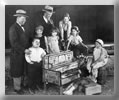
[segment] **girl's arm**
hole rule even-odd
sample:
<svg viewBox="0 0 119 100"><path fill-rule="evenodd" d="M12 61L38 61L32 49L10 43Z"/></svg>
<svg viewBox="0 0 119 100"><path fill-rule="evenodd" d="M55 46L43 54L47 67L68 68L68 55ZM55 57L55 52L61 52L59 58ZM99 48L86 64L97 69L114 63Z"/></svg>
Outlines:
<svg viewBox="0 0 119 100"><path fill-rule="evenodd" d="M68 41L67 47L67 51L69 48L69 44L70 46L71 41Z"/></svg>
<svg viewBox="0 0 119 100"><path fill-rule="evenodd" d="M61 35L60 33L61 37L61 41L64 40L64 31L62 26L62 22L60 20L59 24L59 28Z"/></svg>
<svg viewBox="0 0 119 100"><path fill-rule="evenodd" d="M86 48L88 48L83 42L82 38L79 36L78 35L78 39L80 43L80 44Z"/></svg>
<svg viewBox="0 0 119 100"><path fill-rule="evenodd" d="M70 20L68 24L67 34L67 38L69 38L71 31L72 24Z"/></svg>
<svg viewBox="0 0 119 100"><path fill-rule="evenodd" d="M48 38L45 36L44 36L46 48L47 53L49 53L48 42Z"/></svg>

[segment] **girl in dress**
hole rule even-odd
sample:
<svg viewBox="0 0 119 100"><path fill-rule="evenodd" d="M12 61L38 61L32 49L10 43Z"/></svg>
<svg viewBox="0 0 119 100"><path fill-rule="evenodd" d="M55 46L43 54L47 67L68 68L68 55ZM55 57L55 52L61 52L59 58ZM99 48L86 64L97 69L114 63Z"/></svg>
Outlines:
<svg viewBox="0 0 119 100"><path fill-rule="evenodd" d="M48 41L49 53L60 53L59 44L58 39L60 38L56 35L58 35L58 30L55 26L54 28L52 28L51 32L51 36L48 37Z"/></svg>

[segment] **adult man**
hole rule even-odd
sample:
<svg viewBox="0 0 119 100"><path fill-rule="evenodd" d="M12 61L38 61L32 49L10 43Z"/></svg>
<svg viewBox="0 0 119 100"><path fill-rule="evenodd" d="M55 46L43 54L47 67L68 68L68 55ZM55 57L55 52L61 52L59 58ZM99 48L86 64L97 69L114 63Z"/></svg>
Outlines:
<svg viewBox="0 0 119 100"><path fill-rule="evenodd" d="M46 50L48 45L47 44L47 37L50 36L50 32L51 30L54 26L53 20L51 18L53 14L54 13L53 8L52 6L46 5L44 8L43 10L42 8L43 14L39 13L40 15L35 16L34 20L35 19L34 25L35 23L35 27L39 26L37 25L42 25L44 28L43 34L46 45L44 44L46 46ZM48 50L47 51L48 53Z"/></svg>
<svg viewBox="0 0 119 100"><path fill-rule="evenodd" d="M24 25L26 21L26 17L29 17L26 15L26 11L25 11L21 9L20 9L15 12L17 13L12 16L16 16L16 22L10 27L9 34L9 38L11 46L11 50L10 63L11 69L10 67L11 76L13 77L14 91L18 93L19 94L23 94L23 90L21 88L22 77L24 74L24 63L25 61L24 56L24 52L28 53L30 51L26 50L26 49L28 45L28 39L25 33L25 30L23 26L21 25Z"/></svg>

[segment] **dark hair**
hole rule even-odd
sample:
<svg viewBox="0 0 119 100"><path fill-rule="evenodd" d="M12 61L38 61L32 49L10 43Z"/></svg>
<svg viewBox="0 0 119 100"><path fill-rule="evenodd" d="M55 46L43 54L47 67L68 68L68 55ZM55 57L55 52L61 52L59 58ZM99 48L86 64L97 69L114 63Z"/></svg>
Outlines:
<svg viewBox="0 0 119 100"><path fill-rule="evenodd" d="M71 31L73 30L73 29L77 31L77 35L78 35L80 31L78 27L79 26L72 26ZM72 35L72 32L71 33Z"/></svg>
<svg viewBox="0 0 119 100"><path fill-rule="evenodd" d="M65 13L63 18L66 17L68 17L70 20L70 16L69 13Z"/></svg>
<svg viewBox="0 0 119 100"><path fill-rule="evenodd" d="M53 27L50 32L50 36L52 36L52 32L57 32L57 36L59 33L59 29L57 27Z"/></svg>
<svg viewBox="0 0 119 100"><path fill-rule="evenodd" d="M36 27L35 30L36 31L39 29L43 31L44 29L45 28L41 25L40 25Z"/></svg>
<svg viewBox="0 0 119 100"><path fill-rule="evenodd" d="M32 38L32 42L34 42L35 39L41 40L37 37L33 37L35 38Z"/></svg>

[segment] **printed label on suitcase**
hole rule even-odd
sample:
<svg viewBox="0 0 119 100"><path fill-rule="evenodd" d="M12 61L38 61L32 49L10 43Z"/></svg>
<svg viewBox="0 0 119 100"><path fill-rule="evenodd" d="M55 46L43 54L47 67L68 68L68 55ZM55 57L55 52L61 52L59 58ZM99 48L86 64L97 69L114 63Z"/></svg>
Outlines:
<svg viewBox="0 0 119 100"><path fill-rule="evenodd" d="M59 63L65 62L65 55L60 55L59 58Z"/></svg>
<svg viewBox="0 0 119 100"><path fill-rule="evenodd" d="M49 64L54 65L59 64L64 62L68 62L72 61L73 56L73 52L71 51L64 51L66 52L62 52L58 54L49 54L44 57L44 64Z"/></svg>

